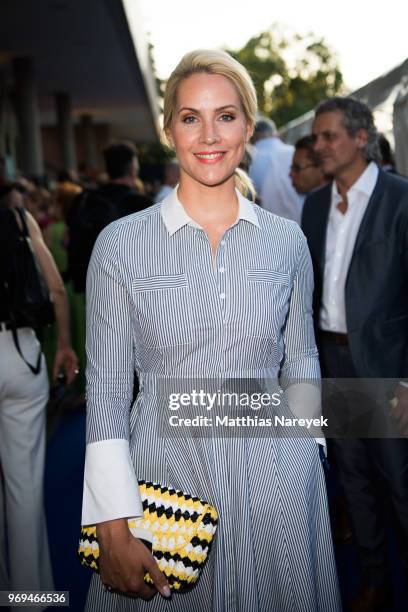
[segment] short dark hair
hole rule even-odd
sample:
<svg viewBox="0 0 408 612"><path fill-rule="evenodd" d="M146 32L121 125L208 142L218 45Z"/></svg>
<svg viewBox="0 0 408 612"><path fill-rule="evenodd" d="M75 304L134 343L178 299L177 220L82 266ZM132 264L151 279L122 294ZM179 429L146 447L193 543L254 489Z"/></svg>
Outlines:
<svg viewBox="0 0 408 612"><path fill-rule="evenodd" d="M105 162L106 170L111 180L119 179L129 175L130 169L133 159L137 159L136 148L130 143L119 143L117 144L113 144L107 147L103 152Z"/></svg>
<svg viewBox="0 0 408 612"><path fill-rule="evenodd" d="M254 134L269 134L273 135L277 134L276 126L273 120L267 117L260 117L256 122L254 128Z"/></svg>
<svg viewBox="0 0 408 612"><path fill-rule="evenodd" d="M360 129L365 129L368 135L368 139L363 151L364 156L367 162L373 161L377 162L381 161L378 143L378 134L374 122L373 114L367 105L357 99L350 97L343 97L337 96L328 99L320 103L315 110L315 116L329 112L342 111L344 118L344 126L347 132L351 136L355 136Z"/></svg>
<svg viewBox="0 0 408 612"><path fill-rule="evenodd" d="M390 143L384 134L380 133L378 137L379 146L382 162L385 165L390 165L394 166L395 162L393 154Z"/></svg>
<svg viewBox="0 0 408 612"><path fill-rule="evenodd" d="M314 148L315 139L314 139L313 135L306 135L297 140L295 144L295 150L303 149L307 151L309 157L316 166L320 165L319 164L319 157Z"/></svg>

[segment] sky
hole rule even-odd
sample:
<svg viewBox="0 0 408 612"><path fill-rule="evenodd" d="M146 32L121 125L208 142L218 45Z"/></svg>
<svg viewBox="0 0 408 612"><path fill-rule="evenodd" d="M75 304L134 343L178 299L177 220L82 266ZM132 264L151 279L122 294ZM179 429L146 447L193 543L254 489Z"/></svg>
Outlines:
<svg viewBox="0 0 408 612"><path fill-rule="evenodd" d="M143 20L143 27L154 46L154 55L158 76L166 79L183 54L196 48L240 48L253 36L263 31L276 22L300 34L312 32L318 37L324 37L329 46L337 53L346 86L351 90L356 89L391 69L408 57L408 4L406 0L387 0L380 3L363 0L342 0L338 3L327 0L282 0L278 3L272 0L197 0L125 0L129 3L136 1Z"/></svg>

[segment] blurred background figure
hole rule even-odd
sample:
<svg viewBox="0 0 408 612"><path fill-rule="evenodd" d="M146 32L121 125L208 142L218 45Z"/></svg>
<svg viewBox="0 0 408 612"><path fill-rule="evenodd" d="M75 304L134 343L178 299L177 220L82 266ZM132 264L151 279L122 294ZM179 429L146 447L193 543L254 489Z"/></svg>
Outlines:
<svg viewBox="0 0 408 612"><path fill-rule="evenodd" d="M254 145L252 153L252 161L249 171L249 175L253 182L262 207L273 213L300 223L303 202L303 198L298 195L292 185L289 174L294 152L294 147L283 143L278 136L275 124L267 117L257 120L252 140Z"/></svg>
<svg viewBox="0 0 408 612"><path fill-rule="evenodd" d="M50 223L52 223L52 213L51 209L52 201L50 192L43 187L31 186L31 184L27 190L24 204L26 209L33 215L41 230L45 230Z"/></svg>
<svg viewBox="0 0 408 612"><path fill-rule="evenodd" d="M138 193L136 189L136 181L138 177L139 165L135 147L130 143L120 143L111 145L103 151L108 182L95 190L87 189L74 202L67 216L68 234L68 253L69 277L76 292L85 293L86 274L93 247L100 232L110 223L119 218L144 209L153 204L152 200L148 196Z"/></svg>
<svg viewBox="0 0 408 612"><path fill-rule="evenodd" d="M380 163L382 170L396 174L395 161L393 152L389 141L384 134L380 133L378 135L378 143L380 151L381 159Z"/></svg>
<svg viewBox="0 0 408 612"><path fill-rule="evenodd" d="M0 589L23 590L53 590L53 582L43 504L43 478L44 474L46 406L49 393L49 385L45 361L34 330L44 322L42 312L34 312L30 305L36 304L35 262L39 268L38 279L45 282L52 300L57 328L57 349L53 366L53 380L63 371L69 385L77 374L78 362L70 343L68 302L62 279L45 244L39 227L35 220L23 207L23 197L13 184L0 188L0 440L1 487L0 503L5 511L0 527L7 533L0 533Z"/></svg>
<svg viewBox="0 0 408 612"><path fill-rule="evenodd" d="M164 175L164 182L162 186L154 198L154 202L157 203L163 201L168 194L173 190L179 181L180 173L179 165L177 160L172 160L165 164Z"/></svg>
<svg viewBox="0 0 408 612"><path fill-rule="evenodd" d="M320 166L318 156L314 150L314 138L310 134L299 139L295 145L295 149L289 175L291 179L293 186L299 195L305 196L315 189L324 185L328 180L325 176Z"/></svg>
<svg viewBox="0 0 408 612"><path fill-rule="evenodd" d="M51 221L43 232L45 241L53 256L59 271L65 281L68 277L67 230L66 221L75 198L82 192L82 188L72 181L65 180L64 182L59 182L55 188L52 194Z"/></svg>

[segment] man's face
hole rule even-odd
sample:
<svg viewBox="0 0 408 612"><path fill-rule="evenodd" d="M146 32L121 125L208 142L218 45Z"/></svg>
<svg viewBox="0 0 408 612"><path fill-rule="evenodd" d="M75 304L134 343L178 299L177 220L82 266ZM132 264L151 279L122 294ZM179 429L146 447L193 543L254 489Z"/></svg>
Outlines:
<svg viewBox="0 0 408 612"><path fill-rule="evenodd" d="M318 187L322 184L324 178L321 170L310 156L307 149L300 148L295 150L289 175L291 179L294 189L300 194L306 194Z"/></svg>
<svg viewBox="0 0 408 612"><path fill-rule="evenodd" d="M355 136L350 136L347 131L344 125L342 111L336 111L319 114L314 120L312 131L315 138L315 150L319 156L322 172L327 175L332 175L336 178L358 166L364 161L363 149L367 141L367 133L364 129L359 130Z"/></svg>

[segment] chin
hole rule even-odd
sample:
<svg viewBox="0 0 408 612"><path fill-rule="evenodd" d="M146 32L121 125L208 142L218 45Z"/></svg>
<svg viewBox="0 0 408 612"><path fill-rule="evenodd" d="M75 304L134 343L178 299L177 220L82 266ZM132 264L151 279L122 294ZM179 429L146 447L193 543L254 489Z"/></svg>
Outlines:
<svg viewBox="0 0 408 612"><path fill-rule="evenodd" d="M234 171L231 172L226 174L226 173L210 175L194 174L191 175L193 179L200 183L209 187L214 187L219 186L224 184L233 177Z"/></svg>

